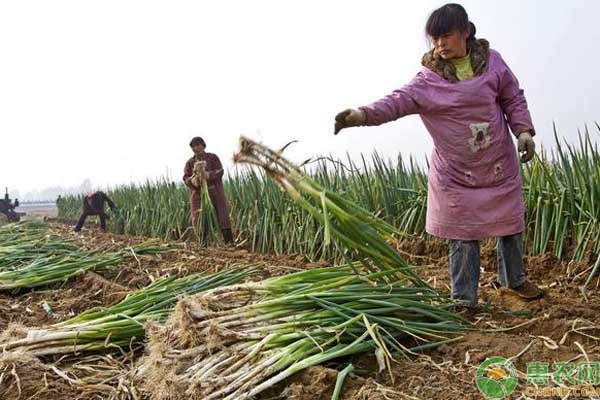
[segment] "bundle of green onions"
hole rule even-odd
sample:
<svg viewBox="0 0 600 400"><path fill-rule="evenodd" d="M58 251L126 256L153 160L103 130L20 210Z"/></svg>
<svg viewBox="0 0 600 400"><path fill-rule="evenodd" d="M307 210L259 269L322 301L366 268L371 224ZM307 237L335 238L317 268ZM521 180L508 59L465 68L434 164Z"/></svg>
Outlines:
<svg viewBox="0 0 600 400"><path fill-rule="evenodd" d="M210 289L241 282L252 273L252 266L237 265L222 271L211 274L197 274L179 278L173 276L160 279L146 287L133 292L120 302L110 307L98 307L88 310L69 320L45 327L25 330L21 333L27 336L23 338L7 338L0 346L5 351L27 351L30 355L41 356L74 353L89 351L105 351L115 347L127 347L133 343L142 341L144 337L144 327L147 322L152 321L164 322L180 296L194 294Z"/></svg>
<svg viewBox="0 0 600 400"><path fill-rule="evenodd" d="M23 237L27 235L36 235L40 233L47 233L47 225L43 223L36 221L23 221L21 222L13 223L2 226L0 226L0 245L3 245L17 238Z"/></svg>
<svg viewBox="0 0 600 400"><path fill-rule="evenodd" d="M401 285L393 270L359 275L353 272L359 265L311 270L258 282L220 288L181 300L164 327L150 331L150 353L139 370L147 391L152 393L153 399L217 399L238 400L250 398L302 369L344 356L374 351L382 368L389 367L393 353L407 354L454 340L456 332L463 329L462 320L448 310L450 301L429 288Z"/></svg>
<svg viewBox="0 0 600 400"><path fill-rule="evenodd" d="M77 245L71 241L61 238L49 231L47 224L31 221L10 224L0 227L0 271L12 270L17 269L28 264L33 261L49 255L69 254L80 249Z"/></svg>
<svg viewBox="0 0 600 400"><path fill-rule="evenodd" d="M323 225L325 230L325 241L329 241L332 234L347 249L354 260L359 260L368 271L395 271L398 276L406 279L416 286L428 286L413 270L392 246L385 240L394 240L393 235L402 233L391 225L336 193L323 188L313 179L304 174L300 168L281 156L281 152L276 152L243 136L240 140L240 150L233 158L236 163L244 163L259 166L287 192L295 202L311 213L313 217Z"/></svg>
<svg viewBox="0 0 600 400"><path fill-rule="evenodd" d="M163 253L170 250L151 241L111 252L99 252L90 253L80 250L74 250L68 253L49 254L44 257L36 257L31 261L12 270L5 270L0 272L0 290L37 287L57 282L63 282L74 276L89 270L98 271L106 270L122 262L129 257L136 257L136 255L146 255Z"/></svg>

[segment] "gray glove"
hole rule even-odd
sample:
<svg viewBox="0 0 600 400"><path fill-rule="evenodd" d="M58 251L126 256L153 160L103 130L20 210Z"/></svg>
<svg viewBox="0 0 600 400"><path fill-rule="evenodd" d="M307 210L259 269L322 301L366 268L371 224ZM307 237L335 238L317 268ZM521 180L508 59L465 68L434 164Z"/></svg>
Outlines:
<svg viewBox="0 0 600 400"><path fill-rule="evenodd" d="M525 163L529 161L534 157L535 153L535 142L534 142L530 132L521 132L518 137L518 150L521 155L521 162Z"/></svg>
<svg viewBox="0 0 600 400"><path fill-rule="evenodd" d="M360 110L350 109L346 109L335 116L335 122L334 135L338 135L339 131L345 128L364 125L366 122L366 115L364 111Z"/></svg>

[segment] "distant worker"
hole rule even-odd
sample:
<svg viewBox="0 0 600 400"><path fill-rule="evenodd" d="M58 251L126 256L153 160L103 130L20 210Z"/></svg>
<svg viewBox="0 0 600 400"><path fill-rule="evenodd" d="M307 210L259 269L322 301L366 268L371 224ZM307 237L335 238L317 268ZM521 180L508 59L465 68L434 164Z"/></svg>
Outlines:
<svg viewBox="0 0 600 400"><path fill-rule="evenodd" d="M61 208L63 207L64 199L62 196L63 195L58 195L58 196L55 203L57 210L57 212L60 216L61 212Z"/></svg>
<svg viewBox="0 0 600 400"><path fill-rule="evenodd" d="M80 231L85 221L88 216L98 215L100 221L101 229L106 232L106 221L109 217L105 212L105 202L108 202L109 206L112 211L116 211L116 205L103 191L97 191L96 192L90 193L83 199L83 212L75 228L76 233Z"/></svg>
<svg viewBox="0 0 600 400"><path fill-rule="evenodd" d="M197 238L199 237L199 231L198 223L201 212L201 192L204 185L207 186L210 199L213 206L216 212L225 243L232 243L234 242L225 194L222 179L224 172L222 165L217 155L205 152L206 145L204 140L200 137L193 137L189 144L194 154L185 164L183 180L190 190L191 223Z"/></svg>

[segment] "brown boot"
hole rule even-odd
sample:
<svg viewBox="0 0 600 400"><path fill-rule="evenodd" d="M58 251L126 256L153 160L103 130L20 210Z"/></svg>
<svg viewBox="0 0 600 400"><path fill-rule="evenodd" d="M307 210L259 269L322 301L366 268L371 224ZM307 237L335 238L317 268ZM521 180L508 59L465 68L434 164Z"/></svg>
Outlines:
<svg viewBox="0 0 600 400"><path fill-rule="evenodd" d="M468 321L474 321L477 315L482 313L484 311L480 304L471 305L465 304L457 303L452 306L451 311L457 314L462 318Z"/></svg>
<svg viewBox="0 0 600 400"><path fill-rule="evenodd" d="M527 279L524 283L517 287L510 289L514 292L520 297L526 299L536 299L542 297L545 292L534 283L528 280Z"/></svg>

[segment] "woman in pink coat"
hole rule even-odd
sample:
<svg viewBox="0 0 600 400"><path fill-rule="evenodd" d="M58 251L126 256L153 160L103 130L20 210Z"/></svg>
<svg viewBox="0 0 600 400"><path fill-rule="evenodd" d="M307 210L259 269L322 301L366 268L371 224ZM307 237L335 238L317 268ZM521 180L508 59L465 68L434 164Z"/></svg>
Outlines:
<svg viewBox="0 0 600 400"><path fill-rule="evenodd" d="M423 68L411 82L378 101L366 106L343 111L336 116L335 133L346 127L379 125L412 114L419 114L434 143L428 180L428 193L426 227L428 233L449 240L449 259L452 284L452 296L458 304L476 307L480 265L479 240L491 237L497 237L499 281L522 297L529 299L540 297L543 293L535 284L528 280L523 267L523 248L524 212L517 154L509 129L517 139L522 163L534 157L534 129L523 92L516 78L498 52L489 48L487 40L475 38L475 25L470 22L464 8L457 4L447 4L434 11L427 21L426 32L434 48L422 57Z"/></svg>

